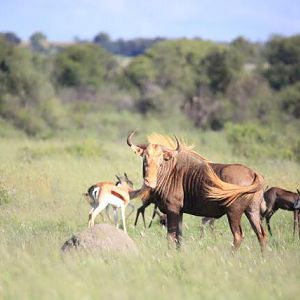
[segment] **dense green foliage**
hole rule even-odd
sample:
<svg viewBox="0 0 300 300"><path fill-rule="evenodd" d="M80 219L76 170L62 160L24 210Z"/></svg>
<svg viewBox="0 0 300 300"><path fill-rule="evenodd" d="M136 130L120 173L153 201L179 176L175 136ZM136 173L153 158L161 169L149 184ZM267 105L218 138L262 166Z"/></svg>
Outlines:
<svg viewBox="0 0 300 300"><path fill-rule="evenodd" d="M177 119L188 117L196 127L218 130L223 129L227 123L253 125L258 131L275 132L275 143L282 146L282 150L273 151L273 155L293 159L297 155L298 140L292 137L289 143L284 137L284 131L295 132L299 129L300 107L300 80L299 35L287 38L273 37L265 44L254 44L240 36L227 45L198 39L165 40L154 44L141 55L131 58L114 56L96 44L111 42L110 37L101 32L95 39L95 43L80 42L67 46L53 47L41 32L37 32L31 36L31 43L29 48L19 46L4 36L0 40L0 117L14 126L33 136L50 137L62 130L66 131L94 126L99 129L102 125L93 120L86 120L87 112L126 112L154 118ZM235 148L243 155L246 155L240 146L236 147L237 140L231 139L229 133L228 138Z"/></svg>
<svg viewBox="0 0 300 300"><path fill-rule="evenodd" d="M57 55L54 65L54 75L58 84L62 86L77 87L87 87L96 88L103 84L104 79L108 78L110 73L112 73L116 63L111 55L110 55L100 47L90 44L84 44L80 45L76 45L65 48L64 50Z"/></svg>
<svg viewBox="0 0 300 300"><path fill-rule="evenodd" d="M296 35L288 38L278 37L274 37L267 43L266 52L267 59L270 66L267 72L267 76L271 85L276 89L280 89L282 88L300 81L300 35Z"/></svg>
<svg viewBox="0 0 300 300"><path fill-rule="evenodd" d="M103 32L100 32L94 37L93 42L99 45L108 51L112 53L117 55L130 56L135 56L143 54L147 49L156 43L165 40L162 38L156 38L152 39L148 38L137 38L128 40L120 39L113 41L108 34Z"/></svg>

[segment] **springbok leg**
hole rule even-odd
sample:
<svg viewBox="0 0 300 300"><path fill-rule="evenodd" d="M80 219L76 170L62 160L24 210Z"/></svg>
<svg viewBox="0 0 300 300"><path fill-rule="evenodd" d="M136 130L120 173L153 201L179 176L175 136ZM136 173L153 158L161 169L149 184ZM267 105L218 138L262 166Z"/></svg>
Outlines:
<svg viewBox="0 0 300 300"><path fill-rule="evenodd" d="M116 207L113 208L114 218L114 223L116 228L118 228L118 208Z"/></svg>
<svg viewBox="0 0 300 300"><path fill-rule="evenodd" d="M143 205L137 209L136 220L135 218L134 226L138 225L137 224L138 219L140 214L142 214L142 216L145 229L146 227L145 217L144 214L145 210L145 206Z"/></svg>
<svg viewBox="0 0 300 300"><path fill-rule="evenodd" d="M95 219L99 213L103 210L104 210L107 205L107 203L103 202L99 204L93 211L89 216L89 220L88 227L90 227L94 226Z"/></svg>
<svg viewBox="0 0 300 300"><path fill-rule="evenodd" d="M125 221L125 206L123 205L122 204L121 209L122 220L123 228L124 232L127 233Z"/></svg>
<svg viewBox="0 0 300 300"><path fill-rule="evenodd" d="M148 227L149 229L151 227L153 220L157 213L157 204L155 204L152 216L151 220Z"/></svg>
<svg viewBox="0 0 300 300"><path fill-rule="evenodd" d="M130 207L131 209L131 211L127 214L126 218L129 218L133 212L134 212L135 208L134 204L130 203L128 203L127 207Z"/></svg>

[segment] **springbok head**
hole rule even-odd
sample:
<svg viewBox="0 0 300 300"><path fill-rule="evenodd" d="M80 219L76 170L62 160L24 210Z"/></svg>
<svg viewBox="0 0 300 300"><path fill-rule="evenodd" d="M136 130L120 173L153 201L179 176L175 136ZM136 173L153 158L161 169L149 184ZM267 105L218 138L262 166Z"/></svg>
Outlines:
<svg viewBox="0 0 300 300"><path fill-rule="evenodd" d="M158 173L160 169L164 162L168 161L177 156L177 155L181 150L181 146L176 136L175 138L176 142L176 149L173 150L161 145L148 143L150 144L135 145L132 141L132 138L135 133L135 130L128 135L127 139L127 143L135 153L143 158L143 171L144 185L153 189L157 187L157 181Z"/></svg>
<svg viewBox="0 0 300 300"><path fill-rule="evenodd" d="M124 173L124 176L115 175L118 181L117 181L115 185L120 186L120 185L124 185L124 184L130 187L131 188L133 188L133 183L129 178L127 174L128 173Z"/></svg>

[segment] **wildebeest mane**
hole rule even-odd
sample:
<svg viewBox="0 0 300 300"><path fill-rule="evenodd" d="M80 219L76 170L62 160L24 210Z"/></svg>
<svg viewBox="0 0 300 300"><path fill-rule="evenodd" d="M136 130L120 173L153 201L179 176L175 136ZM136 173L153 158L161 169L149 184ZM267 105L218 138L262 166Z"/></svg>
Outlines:
<svg viewBox="0 0 300 300"><path fill-rule="evenodd" d="M184 167L187 166L190 159L199 161L199 165L203 166L201 169L202 174L199 173L203 179L203 187L207 198L213 201L220 201L221 204L225 206L229 206L237 199L242 196L246 197L250 194L254 193L262 187L263 181L260 175L256 174L251 185L247 186L242 186L229 183L224 181L218 176L210 165L210 161L205 158L195 151L193 150L194 146L188 145L182 140L180 140L181 147L181 151L177 158L177 163ZM146 137L149 143L161 145L170 149L174 149L176 146L175 140L169 136L162 135L154 133ZM171 187L163 178L161 183L167 192Z"/></svg>
<svg viewBox="0 0 300 300"><path fill-rule="evenodd" d="M176 146L176 142L172 137L155 133L153 133L147 136L148 143L155 144L161 145L170 149L174 149ZM182 148L182 151L187 152L187 154L193 155L199 158L204 161L208 161L207 159L192 149L196 146L192 145L188 145L183 139L179 139L180 144Z"/></svg>

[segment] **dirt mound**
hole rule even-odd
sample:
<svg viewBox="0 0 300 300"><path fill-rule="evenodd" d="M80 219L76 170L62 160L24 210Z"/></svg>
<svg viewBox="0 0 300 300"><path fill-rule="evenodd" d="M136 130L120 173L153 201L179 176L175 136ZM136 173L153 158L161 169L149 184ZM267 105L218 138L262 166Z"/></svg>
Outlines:
<svg viewBox="0 0 300 300"><path fill-rule="evenodd" d="M72 236L70 239L65 242L61 248L62 251L68 251L72 249L82 249L90 251L110 252L126 254L131 253L138 254L138 250L132 239L123 231L114 227L114 226L107 224L98 224L93 227L85 230Z"/></svg>

